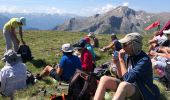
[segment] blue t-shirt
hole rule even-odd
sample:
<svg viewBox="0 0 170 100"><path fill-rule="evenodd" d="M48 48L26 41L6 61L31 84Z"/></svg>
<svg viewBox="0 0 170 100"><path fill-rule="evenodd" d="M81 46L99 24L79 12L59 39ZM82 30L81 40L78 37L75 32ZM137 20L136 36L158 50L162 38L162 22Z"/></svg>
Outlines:
<svg viewBox="0 0 170 100"><path fill-rule="evenodd" d="M76 69L80 69L81 70L82 69L81 65L81 61L80 60L77 56L73 55L66 55L64 53L60 61L59 67L63 69L63 71L61 77L62 80L69 81L70 79L74 74L76 70Z"/></svg>

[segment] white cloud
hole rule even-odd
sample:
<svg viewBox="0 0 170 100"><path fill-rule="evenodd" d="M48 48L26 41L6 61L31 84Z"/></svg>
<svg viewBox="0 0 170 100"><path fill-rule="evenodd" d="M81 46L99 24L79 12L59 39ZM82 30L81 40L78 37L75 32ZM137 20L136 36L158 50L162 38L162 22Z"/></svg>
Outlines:
<svg viewBox="0 0 170 100"><path fill-rule="evenodd" d="M122 6L128 6L129 4L129 2L124 2Z"/></svg>
<svg viewBox="0 0 170 100"><path fill-rule="evenodd" d="M116 6L109 4L106 5L102 7L96 8L98 7L93 7L83 8L81 13L85 13L82 15L86 15L86 16L96 14L102 14L107 12L115 8ZM87 14L88 14L89 15L87 15Z"/></svg>
<svg viewBox="0 0 170 100"><path fill-rule="evenodd" d="M36 13L34 12L39 13L48 13L52 14L56 13L61 14L65 12L65 11L59 9L55 7L41 7L43 6L40 7L36 6L38 7L33 7L29 8L31 7L23 8L25 7L12 6L8 7L10 6L0 6L0 12L16 13Z"/></svg>
<svg viewBox="0 0 170 100"><path fill-rule="evenodd" d="M105 13L115 8L113 5L109 4L105 5L107 6L102 7L100 11L99 12L101 13Z"/></svg>

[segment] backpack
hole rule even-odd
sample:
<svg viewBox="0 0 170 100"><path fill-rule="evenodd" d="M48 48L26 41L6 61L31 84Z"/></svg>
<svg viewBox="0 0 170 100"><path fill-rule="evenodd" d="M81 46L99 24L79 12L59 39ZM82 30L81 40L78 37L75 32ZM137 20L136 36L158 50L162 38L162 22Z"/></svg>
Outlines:
<svg viewBox="0 0 170 100"><path fill-rule="evenodd" d="M95 74L97 80L99 80L102 76L106 75L109 76L113 76L117 77L117 68L113 66L112 62L104 62L106 63L102 64L95 68L93 73Z"/></svg>
<svg viewBox="0 0 170 100"><path fill-rule="evenodd" d="M35 78L32 73L28 70L26 72L27 76L26 83L27 85L31 84L35 84Z"/></svg>
<svg viewBox="0 0 170 100"><path fill-rule="evenodd" d="M93 73L88 74L82 71L77 69L74 75L69 83L68 96L68 100L90 100L94 95L97 88L97 81L94 75L93 74Z"/></svg>
<svg viewBox="0 0 170 100"><path fill-rule="evenodd" d="M28 45L20 45L19 49L17 53L17 54L21 54L22 61L24 62L24 63L33 59L31 52L31 51Z"/></svg>

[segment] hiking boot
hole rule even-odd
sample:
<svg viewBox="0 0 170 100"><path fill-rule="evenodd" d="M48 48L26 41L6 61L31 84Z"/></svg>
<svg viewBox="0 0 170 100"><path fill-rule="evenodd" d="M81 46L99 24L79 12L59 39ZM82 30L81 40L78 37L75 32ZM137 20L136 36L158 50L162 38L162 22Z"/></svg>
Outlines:
<svg viewBox="0 0 170 100"><path fill-rule="evenodd" d="M41 74L36 74L35 79L40 80L42 80L42 76L39 75Z"/></svg>

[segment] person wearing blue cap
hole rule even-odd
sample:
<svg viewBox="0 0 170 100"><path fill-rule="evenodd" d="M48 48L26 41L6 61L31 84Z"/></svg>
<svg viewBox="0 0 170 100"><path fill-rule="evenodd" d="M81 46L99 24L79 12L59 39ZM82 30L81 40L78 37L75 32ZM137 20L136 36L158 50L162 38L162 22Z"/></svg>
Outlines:
<svg viewBox="0 0 170 100"><path fill-rule="evenodd" d="M23 25L26 25L26 19L25 17L22 17L18 18L12 18L4 25L3 29L3 33L6 44L6 51L10 49L12 49L12 42L14 46L14 51L17 52L18 50L20 41L19 40L17 37L15 29L19 28L19 33L22 44L26 44L25 43L23 39L23 35L22 28Z"/></svg>

